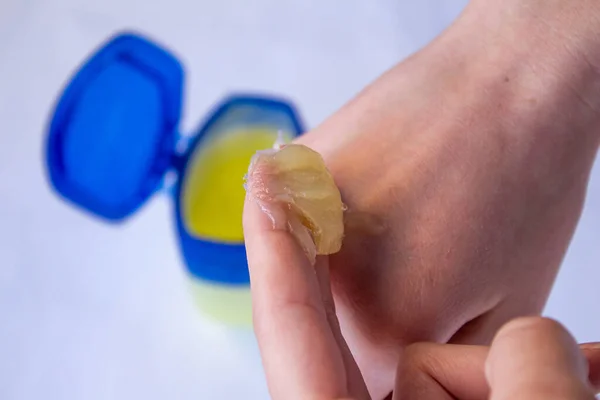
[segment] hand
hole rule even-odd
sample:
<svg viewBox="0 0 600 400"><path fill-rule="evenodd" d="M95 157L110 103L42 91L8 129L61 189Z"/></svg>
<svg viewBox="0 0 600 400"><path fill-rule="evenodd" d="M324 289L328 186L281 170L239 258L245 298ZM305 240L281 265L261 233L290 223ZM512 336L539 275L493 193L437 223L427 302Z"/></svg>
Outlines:
<svg viewBox="0 0 600 400"><path fill-rule="evenodd" d="M393 387L395 368L405 346L422 341L462 344L488 344L499 327L516 316L540 314L580 215L590 170L598 148L600 128L600 80L597 69L600 59L597 25L599 1L492 0L473 2L455 24L429 46L385 74L333 116L299 140L323 154L350 210L370 214L386 223L382 233L349 228L342 251L329 259L332 287L341 329L374 398L384 397Z"/></svg>
<svg viewBox="0 0 600 400"><path fill-rule="evenodd" d="M463 400L543 400L563 399L568 400L593 400L600 387L600 343L577 345L569 333L558 322L538 317L529 317L514 320L508 323L498 332L490 347L466 345L443 345L426 343L409 346L399 364L393 398L405 400L419 399L438 400L456 399Z"/></svg>
<svg viewBox="0 0 600 400"><path fill-rule="evenodd" d="M360 372L341 334L329 285L327 257L319 257L316 266L312 266L302 250L290 233L272 229L272 223L252 201L246 203L244 223L252 289L254 324L267 377L270 392L273 399L331 400L353 399L357 400L370 398ZM393 398L406 400L417 399L439 400L454 399L495 400L544 399L593 400L593 390L590 381L598 387L600 383L600 343L583 347L583 354L566 330L556 322L539 318L524 318L509 323L498 333L491 347L462 345L416 344L407 347L400 358Z"/></svg>

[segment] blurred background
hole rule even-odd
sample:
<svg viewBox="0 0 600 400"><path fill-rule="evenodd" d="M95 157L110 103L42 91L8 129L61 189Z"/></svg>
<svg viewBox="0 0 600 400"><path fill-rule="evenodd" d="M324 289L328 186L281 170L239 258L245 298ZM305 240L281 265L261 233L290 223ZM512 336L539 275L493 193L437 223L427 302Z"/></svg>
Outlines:
<svg viewBox="0 0 600 400"><path fill-rule="evenodd" d="M168 195L155 196L147 206L121 226L108 225L66 205L49 188L42 161L45 129L55 98L76 67L101 43L116 32L125 29L144 33L173 52L187 69L182 130L191 134L213 104L232 91L255 91L285 95L294 101L309 128L314 127L385 70L424 45L449 24L466 4L466 0L380 0L358 1L195 0L0 0L0 399L193 399L268 398L255 340L249 330L228 328L201 315L191 300L174 233L172 202ZM596 309L600 303L600 168L597 164L593 175L585 211L546 311L566 324L581 341L600 340L600 318Z"/></svg>

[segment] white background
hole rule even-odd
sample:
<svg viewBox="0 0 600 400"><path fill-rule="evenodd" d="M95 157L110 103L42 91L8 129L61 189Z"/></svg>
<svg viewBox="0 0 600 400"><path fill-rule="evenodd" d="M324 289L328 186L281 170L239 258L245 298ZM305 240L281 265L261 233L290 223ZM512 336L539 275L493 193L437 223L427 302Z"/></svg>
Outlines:
<svg viewBox="0 0 600 400"><path fill-rule="evenodd" d="M201 318L189 298L173 232L172 205L168 196L158 196L128 223L115 229L67 206L49 191L42 165L42 141L49 111L60 88L76 65L111 34L122 28L140 30L173 49L188 69L183 129L190 133L211 105L231 90L257 89L293 96L310 127L316 125L387 68L428 42L458 14L466 0L343 0L335 1L227 0L0 0L0 399L264 399L268 397L254 340L250 333L230 331ZM600 167L596 166L585 212L546 312L564 322L580 340L600 339L600 245Z"/></svg>

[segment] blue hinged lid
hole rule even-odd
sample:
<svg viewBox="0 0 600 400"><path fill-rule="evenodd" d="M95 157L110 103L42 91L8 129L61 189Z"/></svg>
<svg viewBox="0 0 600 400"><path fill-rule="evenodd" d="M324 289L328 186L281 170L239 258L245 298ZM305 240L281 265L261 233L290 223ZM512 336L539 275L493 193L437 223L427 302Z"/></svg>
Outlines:
<svg viewBox="0 0 600 400"><path fill-rule="evenodd" d="M77 72L60 97L52 116L48 134L47 165L52 185L63 197L98 216L114 221L120 221L132 214L160 187L164 174L170 166L176 140L182 100L183 72L181 64L170 54L144 38L131 34L122 34L114 37L94 54Z"/></svg>

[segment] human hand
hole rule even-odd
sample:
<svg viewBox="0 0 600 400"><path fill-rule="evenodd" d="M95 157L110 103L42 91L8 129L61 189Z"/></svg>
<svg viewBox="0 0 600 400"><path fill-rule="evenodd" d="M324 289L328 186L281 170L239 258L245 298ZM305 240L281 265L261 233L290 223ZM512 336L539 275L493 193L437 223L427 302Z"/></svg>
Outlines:
<svg viewBox="0 0 600 400"><path fill-rule="evenodd" d="M539 317L527 317L513 320L502 327L495 337L490 347L484 346L421 343L408 346L399 364L393 399L409 400L413 399L444 400L449 399L472 400L543 400L561 399L568 400L594 400L594 394L600 390L600 343L585 344L578 346L567 330L555 321Z"/></svg>
<svg viewBox="0 0 600 400"><path fill-rule="evenodd" d="M580 215L590 170L598 147L600 127L600 80L598 73L600 40L595 21L600 14L598 1L494 0L473 2L455 24L430 45L380 78L358 97L299 141L322 153L350 210L370 214L385 222L387 228L378 233L348 228L342 251L329 259L332 287L341 328L374 398L381 398L392 389L395 368L405 346L423 341L462 344L488 344L499 327L516 316L540 314Z"/></svg>
<svg viewBox="0 0 600 400"><path fill-rule="evenodd" d="M327 257L319 257L314 267L289 231L273 230L272 223L252 201L247 201L244 217L244 225L252 289L254 324L267 377L270 392L273 399L332 400L352 399L357 400L370 398L360 372L339 328L329 282ZM439 400L454 399L494 400L547 399L581 400L594 398L591 383L600 386L600 344L584 347L582 353L566 330L554 321L538 318L523 318L510 323L500 330L491 346L447 345L421 343L408 346L399 359L393 398L406 400L417 399Z"/></svg>

